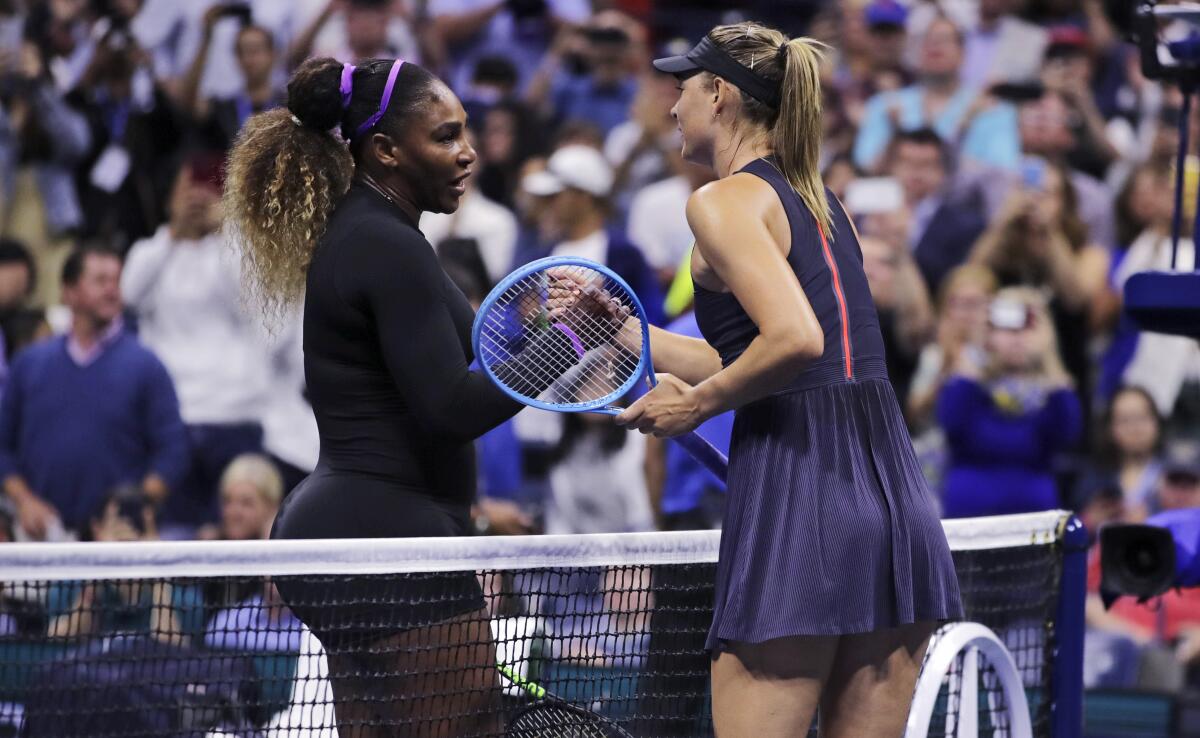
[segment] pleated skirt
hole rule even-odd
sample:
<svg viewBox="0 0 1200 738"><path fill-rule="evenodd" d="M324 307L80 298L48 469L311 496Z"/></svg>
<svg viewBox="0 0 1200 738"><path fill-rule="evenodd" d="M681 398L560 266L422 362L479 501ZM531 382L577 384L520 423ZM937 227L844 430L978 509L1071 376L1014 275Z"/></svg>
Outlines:
<svg viewBox="0 0 1200 738"><path fill-rule="evenodd" d="M785 636L865 633L915 622L951 620L963 617L959 589L949 548L890 383L885 379L867 379L827 385L766 398L736 411L731 445L728 490L717 575L713 621L706 645L711 650L720 649L723 641L760 642Z"/></svg>

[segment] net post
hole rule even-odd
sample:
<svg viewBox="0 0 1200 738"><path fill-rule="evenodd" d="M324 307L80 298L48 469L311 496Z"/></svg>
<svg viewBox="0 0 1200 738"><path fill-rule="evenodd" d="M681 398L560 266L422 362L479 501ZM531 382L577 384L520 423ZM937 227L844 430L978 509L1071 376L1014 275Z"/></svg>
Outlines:
<svg viewBox="0 0 1200 738"><path fill-rule="evenodd" d="M1056 637L1052 683L1053 735L1057 738L1079 738L1082 732L1083 664L1088 537L1086 528L1077 516L1072 515L1065 520L1060 541L1063 548L1063 559L1056 616L1057 620Z"/></svg>

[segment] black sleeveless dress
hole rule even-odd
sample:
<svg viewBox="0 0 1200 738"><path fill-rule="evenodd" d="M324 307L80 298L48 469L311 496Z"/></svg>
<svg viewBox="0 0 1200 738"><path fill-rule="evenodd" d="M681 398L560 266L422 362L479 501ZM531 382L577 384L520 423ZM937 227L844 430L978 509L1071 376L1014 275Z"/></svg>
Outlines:
<svg viewBox="0 0 1200 738"><path fill-rule="evenodd" d="M791 225L791 247L787 259L824 329L824 355L806 367L787 389L736 410L731 444L727 502L717 575L715 613L706 647L719 650L722 641L760 642L784 636L862 633L920 621L961 618L959 587L950 551L886 372L883 342L853 228L832 194L826 192L834 212L834 233L822 235L813 216L771 161L761 158L741 170L770 182L780 198ZM733 294L712 292L696 286L695 314L702 333L727 365L736 360L757 334L757 328Z"/></svg>

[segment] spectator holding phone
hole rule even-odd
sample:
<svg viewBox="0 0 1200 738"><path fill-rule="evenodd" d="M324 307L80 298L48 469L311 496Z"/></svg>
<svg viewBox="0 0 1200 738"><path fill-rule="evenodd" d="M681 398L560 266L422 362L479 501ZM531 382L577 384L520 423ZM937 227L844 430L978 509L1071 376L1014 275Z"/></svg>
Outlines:
<svg viewBox="0 0 1200 738"><path fill-rule="evenodd" d="M1044 290L1052 296L1050 307L1057 333L1063 338L1062 359L1079 388L1089 388L1090 368L1088 342L1097 318L1095 312L1108 288L1107 279L1111 259L1108 250L1089 241L1087 229L1080 218L1076 190L1064 170L1036 158L1028 158L1022 168L1023 185L1010 194L1003 208L972 249L970 260L994 271L1002 285L1022 285Z"/></svg>
<svg viewBox="0 0 1200 738"><path fill-rule="evenodd" d="M983 364L973 363L971 352L960 352L954 376L940 389L936 414L948 441L950 460L943 487L944 516L951 518L1007 514L1053 509L1062 505L1051 469L1057 455L1074 447L1081 434L1081 406L1058 354L1056 333L1045 302L1037 291L1021 287L1002 289L991 302Z"/></svg>
<svg viewBox="0 0 1200 738"><path fill-rule="evenodd" d="M634 64L641 30L633 20L618 11L600 12L580 29L564 28L559 34L530 83L526 93L527 102L544 117L557 123L580 120L594 123L605 136L627 119L638 88Z"/></svg>

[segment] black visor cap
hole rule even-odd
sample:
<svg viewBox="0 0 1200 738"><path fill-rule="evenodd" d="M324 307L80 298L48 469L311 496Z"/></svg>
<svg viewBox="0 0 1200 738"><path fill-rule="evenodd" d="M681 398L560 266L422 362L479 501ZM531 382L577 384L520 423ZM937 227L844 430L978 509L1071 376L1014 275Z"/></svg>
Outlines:
<svg viewBox="0 0 1200 738"><path fill-rule="evenodd" d="M697 45L684 55L661 58L653 61L653 65L658 71L684 78L700 71L708 71L731 82L748 94L771 107L778 107L779 99L779 82L766 79L740 64L706 36Z"/></svg>

